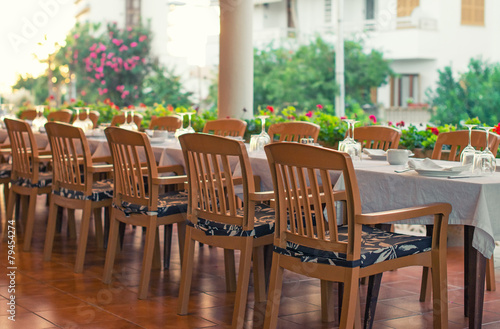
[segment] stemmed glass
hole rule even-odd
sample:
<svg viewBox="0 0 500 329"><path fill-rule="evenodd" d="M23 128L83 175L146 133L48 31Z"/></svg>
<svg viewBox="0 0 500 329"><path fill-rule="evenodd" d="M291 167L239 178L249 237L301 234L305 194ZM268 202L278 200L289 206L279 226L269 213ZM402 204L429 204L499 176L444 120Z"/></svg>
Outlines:
<svg viewBox="0 0 500 329"><path fill-rule="evenodd" d="M196 114L196 111L190 111L185 113L188 115L188 127L185 128L186 133L195 133L195 131L193 127L191 125L191 116L194 114Z"/></svg>
<svg viewBox="0 0 500 329"><path fill-rule="evenodd" d="M34 131L40 131L40 128L44 127L45 123L47 123L47 119L45 118L43 114L45 106L43 105L38 105L40 106L36 106L36 110L37 114L36 118L33 120L32 125Z"/></svg>
<svg viewBox="0 0 500 329"><path fill-rule="evenodd" d="M262 130L261 128L261 133L258 135L252 135L250 141L250 151L252 151L263 150L264 146L270 143L271 140L270 137L265 130L265 120L270 117L267 115L261 115L256 117L261 120Z"/></svg>
<svg viewBox="0 0 500 329"><path fill-rule="evenodd" d="M88 107L85 108L87 117L86 115L86 117L84 121L83 119L83 124L84 124L86 128L85 127L84 132L87 131L92 131L93 129L93 122L90 118L90 108Z"/></svg>
<svg viewBox="0 0 500 329"><path fill-rule="evenodd" d="M361 143L355 141L354 136L354 130L355 124L360 122L352 119L344 119L348 126L346 138L343 141L339 142L339 150L345 152L349 154L353 160L361 160Z"/></svg>
<svg viewBox="0 0 500 329"><path fill-rule="evenodd" d="M184 116L188 114L189 113L183 112L181 113L177 113L181 118L182 125L181 128L177 129L175 132L175 138L177 138L182 135L188 132L186 128L183 128L184 118Z"/></svg>
<svg viewBox="0 0 500 329"><path fill-rule="evenodd" d="M130 130L137 131L138 131L138 127L135 122L134 117L134 113L135 109L133 108L131 108L130 111L130 115L131 119L129 124Z"/></svg>
<svg viewBox="0 0 500 329"><path fill-rule="evenodd" d="M486 144L484 150L476 152L474 158L473 173L478 174L493 174L496 170L496 160L494 155L489 149L488 141L489 137L489 131L495 128L493 127L479 127L484 130L486 134Z"/></svg>
<svg viewBox="0 0 500 329"><path fill-rule="evenodd" d="M122 111L124 114L124 122L120 127L124 129L132 130L130 125L128 121L128 109L122 109Z"/></svg>
<svg viewBox="0 0 500 329"><path fill-rule="evenodd" d="M85 132L87 128L85 121L80 119L80 110L84 109L81 107L76 107L74 108L76 111L76 118L74 122L73 121L73 126L80 128Z"/></svg>
<svg viewBox="0 0 500 329"><path fill-rule="evenodd" d="M466 124L465 126L468 128L469 132L469 137L468 144L462 151L460 156L460 160L462 165L467 165L471 164L472 165L474 161L474 156L476 152L476 150L471 144L471 136L472 128L477 127L477 125L473 124Z"/></svg>

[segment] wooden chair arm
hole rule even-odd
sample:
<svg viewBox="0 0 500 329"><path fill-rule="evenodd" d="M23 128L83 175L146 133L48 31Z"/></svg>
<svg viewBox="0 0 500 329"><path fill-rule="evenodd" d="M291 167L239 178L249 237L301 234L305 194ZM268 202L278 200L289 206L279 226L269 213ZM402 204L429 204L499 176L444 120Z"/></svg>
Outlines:
<svg viewBox="0 0 500 329"><path fill-rule="evenodd" d="M162 177L152 178L152 183L155 185L164 185L179 184L183 184L188 180L187 175L179 175L177 176L166 176Z"/></svg>
<svg viewBox="0 0 500 329"><path fill-rule="evenodd" d="M92 166L88 168L88 172L91 173L105 173L112 172L113 170L113 165L111 164L104 164L102 165L92 165Z"/></svg>
<svg viewBox="0 0 500 329"><path fill-rule="evenodd" d="M360 224L371 225L376 224L396 221L415 218L423 216L439 214L448 215L450 214L452 209L450 203L434 203L426 205L411 207L401 209L386 211L363 214L357 215L355 219L356 224Z"/></svg>
<svg viewBox="0 0 500 329"><path fill-rule="evenodd" d="M274 191L266 191L262 192L259 192L249 193L249 198L251 201L255 201L259 202L268 201L272 200L275 196L274 193Z"/></svg>

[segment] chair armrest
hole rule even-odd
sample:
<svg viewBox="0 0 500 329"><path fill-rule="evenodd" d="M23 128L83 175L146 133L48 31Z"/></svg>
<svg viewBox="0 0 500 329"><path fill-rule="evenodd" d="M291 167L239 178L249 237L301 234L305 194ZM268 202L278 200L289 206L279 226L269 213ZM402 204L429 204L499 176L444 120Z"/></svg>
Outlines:
<svg viewBox="0 0 500 329"><path fill-rule="evenodd" d="M101 165L93 165L87 169L91 173L103 173L112 172L113 170L113 165L111 164L105 164Z"/></svg>
<svg viewBox="0 0 500 329"><path fill-rule="evenodd" d="M450 203L433 203L433 204L411 207L388 211L370 213L366 214L361 214L356 216L355 221L357 224L361 224L370 225L396 221L414 218L423 216L439 214L448 215L450 214L452 209Z"/></svg>
<svg viewBox="0 0 500 329"><path fill-rule="evenodd" d="M184 173L184 169L182 165L170 165L166 166L158 166L157 169L158 173L162 173L171 172L175 173L177 175L183 175Z"/></svg>
<svg viewBox="0 0 500 329"><path fill-rule="evenodd" d="M269 201L275 197L274 191L265 191L263 192L259 192L249 193L249 199L252 201L257 201L261 202L265 201Z"/></svg>
<svg viewBox="0 0 500 329"><path fill-rule="evenodd" d="M179 175L177 176L168 176L162 177L152 178L152 183L155 185L164 185L179 184L183 184L188 180L187 175Z"/></svg>

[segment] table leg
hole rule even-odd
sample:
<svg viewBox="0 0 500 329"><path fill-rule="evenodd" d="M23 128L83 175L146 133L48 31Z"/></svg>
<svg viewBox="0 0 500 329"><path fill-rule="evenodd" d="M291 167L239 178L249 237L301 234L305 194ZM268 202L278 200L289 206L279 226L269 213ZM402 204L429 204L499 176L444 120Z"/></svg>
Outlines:
<svg viewBox="0 0 500 329"><path fill-rule="evenodd" d="M465 226L464 263L465 274L464 275L464 283L465 287L464 300L466 311L469 317L469 328L481 328L482 321L484 297L485 281L485 276L486 258L472 246L472 240L474 233L474 227L470 226Z"/></svg>

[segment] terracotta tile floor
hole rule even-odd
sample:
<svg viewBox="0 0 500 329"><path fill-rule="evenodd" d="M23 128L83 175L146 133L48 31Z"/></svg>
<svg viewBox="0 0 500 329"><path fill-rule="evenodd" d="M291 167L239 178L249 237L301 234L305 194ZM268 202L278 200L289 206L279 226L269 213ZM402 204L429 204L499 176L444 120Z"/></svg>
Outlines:
<svg viewBox="0 0 500 329"><path fill-rule="evenodd" d="M31 252L26 253L17 248L15 256L18 269L16 279L16 322L9 321L7 311L8 282L7 271L7 244L2 242L0 264L0 328L38 329L45 328L228 328L231 320L234 294L225 292L223 261L223 253L220 249L197 246L196 251L199 260L196 265L190 305L190 316L179 316L175 313L180 279L180 266L176 236L174 232L171 268L167 270L153 270L148 300L137 300L143 241L142 229L127 228L123 252L117 256L112 284L106 285L101 282L105 253L96 248L94 233L90 234L84 272L78 275L73 272L76 243L68 237L64 225L62 234L57 234L52 261L43 263L42 256L47 211L44 195L38 199L34 238ZM413 267L384 274L375 320L374 329L401 328L407 329L432 327L432 304L418 302L421 269ZM336 323L322 323L320 319L320 290L318 281L290 273L286 275L280 313L279 327L290 329L319 328L336 328ZM448 268L449 282L449 328L465 328L468 320L463 317L463 255L460 248L449 248ZM500 292L486 292L483 320L485 328L500 328ZM247 328L261 328L265 305L253 302L253 290L251 285L248 299L247 318ZM2 230L6 219L2 208ZM500 282L500 267L496 275ZM361 289L364 296L366 287Z"/></svg>

